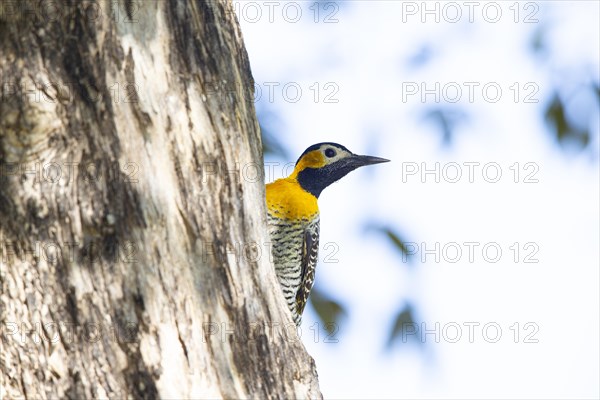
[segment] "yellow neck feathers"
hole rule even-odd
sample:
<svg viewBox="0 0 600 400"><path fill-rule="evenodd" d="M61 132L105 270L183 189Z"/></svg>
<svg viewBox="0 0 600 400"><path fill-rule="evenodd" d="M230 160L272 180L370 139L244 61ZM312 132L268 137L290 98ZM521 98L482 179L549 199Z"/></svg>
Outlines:
<svg viewBox="0 0 600 400"><path fill-rule="evenodd" d="M272 183L266 185L266 200L268 212L274 217L290 220L311 220L319 211L318 209L317 198L310 193L306 192L299 184L295 178L289 178L279 179Z"/></svg>
<svg viewBox="0 0 600 400"><path fill-rule="evenodd" d="M326 163L323 155L320 151L316 150L304 155L298 162L289 178L296 179L299 172L309 167L312 168L319 168L323 167Z"/></svg>
<svg viewBox="0 0 600 400"><path fill-rule="evenodd" d="M297 164L291 175L287 178L279 179L272 183L266 185L266 200L268 211L273 217L291 220L311 220L319 211L316 197L302 188L297 180L298 173L307 167L318 168L325 165L325 161L324 157L320 151L313 151L304 155Z"/></svg>

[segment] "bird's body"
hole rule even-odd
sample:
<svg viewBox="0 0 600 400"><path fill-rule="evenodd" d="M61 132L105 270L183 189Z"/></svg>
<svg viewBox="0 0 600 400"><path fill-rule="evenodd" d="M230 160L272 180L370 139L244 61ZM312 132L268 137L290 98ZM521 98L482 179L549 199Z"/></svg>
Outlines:
<svg viewBox="0 0 600 400"><path fill-rule="evenodd" d="M308 148L299 158L294 170L290 176L266 185L266 196L268 224L272 245L272 253L276 274L295 323L300 326L302 314L314 282L318 254L319 238L319 224L320 218L317 199L323 189L359 166L389 161L375 157L354 155L347 148L335 143L319 143Z"/></svg>

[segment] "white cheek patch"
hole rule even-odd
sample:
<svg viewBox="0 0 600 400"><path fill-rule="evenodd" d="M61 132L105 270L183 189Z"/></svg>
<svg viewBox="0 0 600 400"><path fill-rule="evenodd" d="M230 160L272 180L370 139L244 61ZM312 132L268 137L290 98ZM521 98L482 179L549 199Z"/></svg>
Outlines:
<svg viewBox="0 0 600 400"><path fill-rule="evenodd" d="M351 153L346 152L341 149L327 146L326 147L322 147L320 150L324 157L327 165L331 164L349 156L351 156ZM328 149L334 150L337 154L333 157L327 157L325 153Z"/></svg>
<svg viewBox="0 0 600 400"><path fill-rule="evenodd" d="M338 151L335 157L331 159L332 161L332 162L340 160L349 156L349 155L350 154L339 151Z"/></svg>

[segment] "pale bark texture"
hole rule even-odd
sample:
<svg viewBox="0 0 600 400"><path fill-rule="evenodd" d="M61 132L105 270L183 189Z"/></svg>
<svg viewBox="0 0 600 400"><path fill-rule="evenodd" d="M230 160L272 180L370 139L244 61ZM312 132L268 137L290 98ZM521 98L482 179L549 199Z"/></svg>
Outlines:
<svg viewBox="0 0 600 400"><path fill-rule="evenodd" d="M225 1L13 1L1 0L0 5L0 164L1 398L321 398L314 362L299 340L273 273L266 227L260 134L252 98L253 85L246 52L231 4Z"/></svg>

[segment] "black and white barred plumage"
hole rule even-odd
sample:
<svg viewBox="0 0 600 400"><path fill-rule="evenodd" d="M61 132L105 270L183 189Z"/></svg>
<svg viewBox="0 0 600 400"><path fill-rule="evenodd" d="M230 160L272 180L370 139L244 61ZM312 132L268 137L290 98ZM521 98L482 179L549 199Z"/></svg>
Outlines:
<svg viewBox="0 0 600 400"><path fill-rule="evenodd" d="M272 253L276 274L295 323L300 326L303 311L314 283L315 271L318 257L319 235L319 214L310 220L305 219L293 221L278 218L269 214L268 219L269 231L272 243Z"/></svg>

